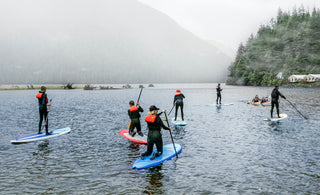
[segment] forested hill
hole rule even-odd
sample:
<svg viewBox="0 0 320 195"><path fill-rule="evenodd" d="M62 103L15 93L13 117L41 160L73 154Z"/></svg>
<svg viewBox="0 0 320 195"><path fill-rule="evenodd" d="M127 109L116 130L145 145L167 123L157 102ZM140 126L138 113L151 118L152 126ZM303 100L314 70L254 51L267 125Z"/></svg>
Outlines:
<svg viewBox="0 0 320 195"><path fill-rule="evenodd" d="M251 35L246 44L244 45L241 43L238 49L236 57L234 61L229 68L229 75L226 83L232 85L249 85L260 86L280 84L285 83L288 77L293 74L320 74L320 13L319 9L314 8L311 12L306 10L302 6L298 9L295 9L291 12L283 12L280 8L276 19L272 19L268 25L264 25L259 28L256 36ZM282 71L283 80L277 80L275 76Z"/></svg>

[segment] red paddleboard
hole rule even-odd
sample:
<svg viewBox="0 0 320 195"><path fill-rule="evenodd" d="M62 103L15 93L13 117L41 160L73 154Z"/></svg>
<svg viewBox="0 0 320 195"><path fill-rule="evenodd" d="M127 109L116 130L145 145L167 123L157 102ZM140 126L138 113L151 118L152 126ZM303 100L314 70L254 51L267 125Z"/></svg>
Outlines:
<svg viewBox="0 0 320 195"><path fill-rule="evenodd" d="M128 129L124 129L120 131L120 135L127 139L132 141L136 143L143 144L147 144L147 136L143 135L144 136L141 136L136 133L134 137L133 137L129 134L129 130Z"/></svg>

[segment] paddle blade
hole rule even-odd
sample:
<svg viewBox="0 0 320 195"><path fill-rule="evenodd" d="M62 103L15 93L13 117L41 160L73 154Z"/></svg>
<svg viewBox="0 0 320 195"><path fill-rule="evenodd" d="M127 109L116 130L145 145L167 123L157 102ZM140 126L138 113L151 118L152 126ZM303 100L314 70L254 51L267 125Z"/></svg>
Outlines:
<svg viewBox="0 0 320 195"><path fill-rule="evenodd" d="M130 128L131 122L131 120L128 125L128 128Z"/></svg>
<svg viewBox="0 0 320 195"><path fill-rule="evenodd" d="M167 121L168 117L166 117L162 120Z"/></svg>

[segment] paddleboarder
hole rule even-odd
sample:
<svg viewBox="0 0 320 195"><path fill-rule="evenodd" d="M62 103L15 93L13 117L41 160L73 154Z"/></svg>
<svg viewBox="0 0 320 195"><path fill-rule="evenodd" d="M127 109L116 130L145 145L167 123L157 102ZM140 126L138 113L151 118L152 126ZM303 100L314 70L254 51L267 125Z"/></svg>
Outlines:
<svg viewBox="0 0 320 195"><path fill-rule="evenodd" d="M51 134L48 131L48 112L51 111L47 109L47 106L51 106L50 102L49 104L48 101L48 100L46 92L46 88L45 86L41 86L41 90L36 96L37 99L38 97L39 110L40 118L39 125L39 129L38 134L41 134L41 128L43 120L44 118L45 120L45 125L46 135L47 135Z"/></svg>
<svg viewBox="0 0 320 195"><path fill-rule="evenodd" d="M279 104L278 99L279 101L279 96L280 96L285 99L286 99L286 97L280 93L279 88L280 87L276 85L274 89L272 90L271 97L272 98L271 103L271 118L273 118L273 110L275 105L276 107L278 118L281 118L279 112Z"/></svg>
<svg viewBox="0 0 320 195"><path fill-rule="evenodd" d="M180 89L177 89L175 94L174 96L174 100L173 104L175 105L175 120L176 122L178 111L179 106L180 108L182 121L184 121L183 104L184 106L183 101L183 99L186 97L182 94Z"/></svg>
<svg viewBox="0 0 320 195"><path fill-rule="evenodd" d="M220 83L218 83L218 86L216 88L217 95L216 104L218 104L218 101L220 105L221 103L221 92L222 90L220 86Z"/></svg>
<svg viewBox="0 0 320 195"><path fill-rule="evenodd" d="M136 107L133 100L132 99L129 103L130 107L128 111L128 114L131 120L129 130L129 134L133 137L135 136L136 132L133 132L135 127L137 129L137 133L141 136L143 136L143 132L142 134L141 129L140 116L141 118L140 112L142 112L144 111L142 107L140 105L138 101Z"/></svg>
<svg viewBox="0 0 320 195"><path fill-rule="evenodd" d="M156 144L157 152L153 154L153 156L149 159L152 160L157 157L162 155L163 151L163 143L162 139L161 128L172 131L171 130L171 128L164 125L163 121L161 120L160 116L165 110L158 114L159 107L158 109L155 105L151 105L149 109L149 115L145 116L145 120L147 123L149 131L148 132L147 149L148 150L140 155L143 160L145 156L148 156L152 154L153 149L153 145Z"/></svg>

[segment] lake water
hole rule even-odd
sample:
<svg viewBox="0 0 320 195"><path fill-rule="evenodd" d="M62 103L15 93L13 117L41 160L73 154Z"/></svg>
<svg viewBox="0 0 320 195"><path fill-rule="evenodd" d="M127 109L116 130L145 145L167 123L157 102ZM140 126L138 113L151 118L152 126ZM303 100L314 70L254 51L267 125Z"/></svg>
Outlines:
<svg viewBox="0 0 320 195"><path fill-rule="evenodd" d="M174 158L158 167L141 170L134 170L129 167L146 149L146 145L135 144L120 136L119 131L126 128L129 122L127 112L130 99L136 101L140 90L134 85L135 89L119 90L48 90L47 95L53 101L49 115L49 130L70 126L72 130L69 134L43 141L17 145L11 145L10 140L20 136L37 132L38 118L38 108L35 96L38 90L20 90L0 91L0 194L45 194L49 193L58 194L316 194L320 192L320 88L280 88L280 90L308 120L303 119L297 111L284 99L280 99L280 112L288 114L288 118L274 124L263 120L270 115L270 106L254 106L246 103L257 94L261 96L269 96L273 87L256 87L222 86L222 103L233 103L233 105L218 107L207 105L215 102L216 94L215 90L216 84L155 84L155 87L143 89L140 102L145 111L141 120L143 133L147 133L146 124L144 120L150 105L154 104L161 109L171 110L175 89L180 88L185 96L185 119L189 123L186 127L173 128L173 139L183 147L178 159ZM171 143L169 131L162 130L164 144Z"/></svg>

